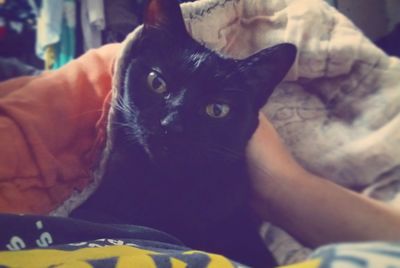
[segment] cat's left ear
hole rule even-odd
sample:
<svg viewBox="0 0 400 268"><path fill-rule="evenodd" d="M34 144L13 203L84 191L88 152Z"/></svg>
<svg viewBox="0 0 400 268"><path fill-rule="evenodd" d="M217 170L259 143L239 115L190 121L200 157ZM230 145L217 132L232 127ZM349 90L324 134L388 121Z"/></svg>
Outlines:
<svg viewBox="0 0 400 268"><path fill-rule="evenodd" d="M147 3L144 14L144 29L155 28L163 30L168 31L175 34L187 34L180 6L177 0L148 0Z"/></svg>
<svg viewBox="0 0 400 268"><path fill-rule="evenodd" d="M293 45L288 43L284 43L268 48L264 49L253 55L245 59L239 61L239 69L244 75L254 93L255 100L258 108L260 108L264 105L276 86L281 82L291 67L296 57L297 51L296 47Z"/></svg>

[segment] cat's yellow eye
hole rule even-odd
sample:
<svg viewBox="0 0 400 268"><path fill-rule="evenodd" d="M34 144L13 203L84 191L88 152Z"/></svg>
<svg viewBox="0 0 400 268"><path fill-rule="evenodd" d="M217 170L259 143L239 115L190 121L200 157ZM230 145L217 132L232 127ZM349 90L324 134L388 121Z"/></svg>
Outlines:
<svg viewBox="0 0 400 268"><path fill-rule="evenodd" d="M225 117L229 114L230 108L228 105L219 103L214 103L206 106L206 112L210 117L217 118L221 118Z"/></svg>
<svg viewBox="0 0 400 268"><path fill-rule="evenodd" d="M166 82L164 80L157 72L153 71L152 71L148 74L147 78L147 82L149 89L159 94L162 94L166 92L167 90Z"/></svg>

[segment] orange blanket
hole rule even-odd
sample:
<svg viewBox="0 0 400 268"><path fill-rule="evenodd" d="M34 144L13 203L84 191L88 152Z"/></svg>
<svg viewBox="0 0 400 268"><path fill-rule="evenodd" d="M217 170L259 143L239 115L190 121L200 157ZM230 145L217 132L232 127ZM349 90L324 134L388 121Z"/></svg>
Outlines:
<svg viewBox="0 0 400 268"><path fill-rule="evenodd" d="M110 92L112 80L112 63L122 45L112 44L90 51L59 70L45 73L37 77L23 77L0 83L0 212L46 214L58 206L67 199L74 189L83 189L91 180L90 168L93 163L89 157L93 149L96 136L96 125L102 113L103 103Z"/></svg>

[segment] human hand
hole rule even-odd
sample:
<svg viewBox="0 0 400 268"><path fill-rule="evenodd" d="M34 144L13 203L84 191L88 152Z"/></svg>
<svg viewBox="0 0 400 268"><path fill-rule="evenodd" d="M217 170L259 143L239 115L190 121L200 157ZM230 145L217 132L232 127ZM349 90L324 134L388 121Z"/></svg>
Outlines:
<svg viewBox="0 0 400 268"><path fill-rule="evenodd" d="M400 212L393 207L349 190L308 172L298 164L282 142L278 134L266 117L260 114L260 123L249 143L246 151L252 189L251 204L254 210L263 220L267 220L284 229L305 244L311 246L317 246L332 242L378 240L400 240Z"/></svg>

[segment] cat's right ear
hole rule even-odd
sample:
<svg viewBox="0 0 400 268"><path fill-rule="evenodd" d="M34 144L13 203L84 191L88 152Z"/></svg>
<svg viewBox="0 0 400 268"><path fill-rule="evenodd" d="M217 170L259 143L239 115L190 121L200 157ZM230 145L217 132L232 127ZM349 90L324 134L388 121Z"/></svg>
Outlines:
<svg viewBox="0 0 400 268"><path fill-rule="evenodd" d="M180 6L177 0L148 0L147 3L144 14L144 30L154 28L171 32L175 34L179 33L183 34L187 34L185 25L181 11Z"/></svg>
<svg viewBox="0 0 400 268"><path fill-rule="evenodd" d="M297 49L293 44L283 43L262 50L245 59L238 61L239 67L239 71L245 75L248 84L252 90L257 104L257 108L261 108L266 102L269 97L272 93L274 88L282 81L296 59Z"/></svg>

